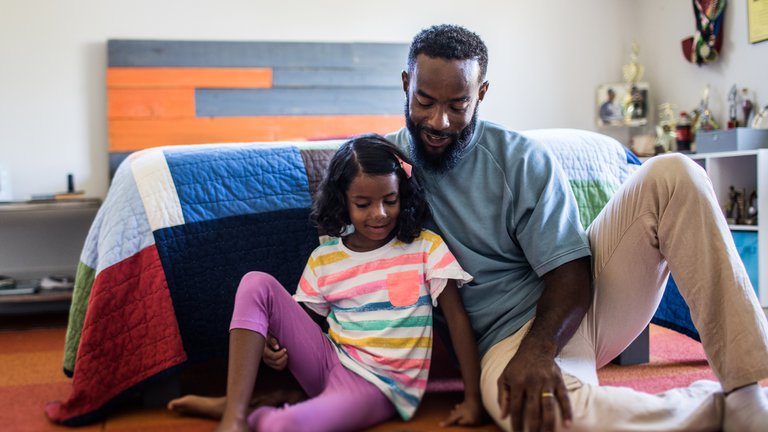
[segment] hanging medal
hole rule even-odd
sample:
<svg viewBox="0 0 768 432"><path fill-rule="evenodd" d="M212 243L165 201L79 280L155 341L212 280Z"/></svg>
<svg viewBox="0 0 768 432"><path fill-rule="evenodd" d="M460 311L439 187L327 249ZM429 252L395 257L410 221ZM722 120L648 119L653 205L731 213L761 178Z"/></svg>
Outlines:
<svg viewBox="0 0 768 432"><path fill-rule="evenodd" d="M721 50L722 42L722 30L727 0L693 0L694 15L696 19L696 31L694 36L683 41L682 44L684 55L688 61L700 65L717 61Z"/></svg>

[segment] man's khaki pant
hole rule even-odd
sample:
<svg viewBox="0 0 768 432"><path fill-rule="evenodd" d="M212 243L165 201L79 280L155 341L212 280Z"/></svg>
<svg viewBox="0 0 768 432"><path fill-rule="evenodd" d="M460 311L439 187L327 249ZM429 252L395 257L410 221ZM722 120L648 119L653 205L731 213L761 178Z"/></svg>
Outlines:
<svg viewBox="0 0 768 432"><path fill-rule="evenodd" d="M755 382L768 376L768 326L705 172L687 157L675 154L655 157L647 162L625 182L587 230L591 246L595 294L591 308L575 334L557 358L565 379L574 413L574 430L595 431L679 431L720 430L723 416L723 392ZM618 387L599 386L596 371L621 353L648 324L660 302L670 270L690 309L693 322L699 331L707 358L722 387L704 383L655 395ZM504 430L510 430L510 418L500 419L497 398L497 380L530 327L533 320L516 333L492 347L482 359L482 390L485 407Z"/></svg>

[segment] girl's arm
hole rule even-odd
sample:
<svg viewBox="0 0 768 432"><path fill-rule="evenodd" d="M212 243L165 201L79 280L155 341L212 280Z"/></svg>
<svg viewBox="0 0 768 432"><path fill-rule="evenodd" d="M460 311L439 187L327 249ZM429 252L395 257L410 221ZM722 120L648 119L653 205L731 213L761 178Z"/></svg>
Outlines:
<svg viewBox="0 0 768 432"><path fill-rule="evenodd" d="M480 361L476 341L467 315L457 288L455 280L448 280L447 284L438 298L438 304L444 315L448 324L451 340L459 363L464 386L464 401L453 409L447 419L441 423L441 426L459 425L475 425L480 424L485 420L486 416L482 403L480 391Z"/></svg>

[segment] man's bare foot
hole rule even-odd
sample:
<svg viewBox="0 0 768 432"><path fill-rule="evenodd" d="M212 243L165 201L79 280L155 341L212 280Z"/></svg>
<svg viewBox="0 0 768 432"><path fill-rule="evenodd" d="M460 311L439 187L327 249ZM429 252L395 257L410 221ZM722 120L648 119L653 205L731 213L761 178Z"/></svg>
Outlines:
<svg viewBox="0 0 768 432"><path fill-rule="evenodd" d="M188 395L172 400L167 404L167 409L182 416L191 416L202 417L220 420L223 417L226 400L225 396L219 397L211 397L192 395Z"/></svg>

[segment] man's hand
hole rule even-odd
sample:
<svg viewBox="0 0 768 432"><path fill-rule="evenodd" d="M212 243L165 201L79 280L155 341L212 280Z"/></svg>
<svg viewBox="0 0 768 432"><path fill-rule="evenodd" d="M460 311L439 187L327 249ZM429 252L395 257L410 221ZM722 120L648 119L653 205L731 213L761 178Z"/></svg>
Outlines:
<svg viewBox="0 0 768 432"><path fill-rule="evenodd" d="M509 362L498 381L498 400L501 410L501 418L511 415L511 425L513 431L522 431L525 423L529 432L546 431L555 431L556 413L557 408L561 410L563 426L569 428L572 417L572 412L569 397L559 368L552 357L521 349Z"/></svg>
<svg viewBox="0 0 768 432"><path fill-rule="evenodd" d="M284 370L288 362L288 354L286 348L280 346L279 342L275 337L268 333L264 347L263 356L263 362L269 367L275 370L281 371Z"/></svg>
<svg viewBox="0 0 768 432"><path fill-rule="evenodd" d="M449 415L448 418L440 423L440 427L459 426L476 426L485 423L487 420L487 416L481 402L479 400L475 401L471 400L465 400L461 403L456 405Z"/></svg>

